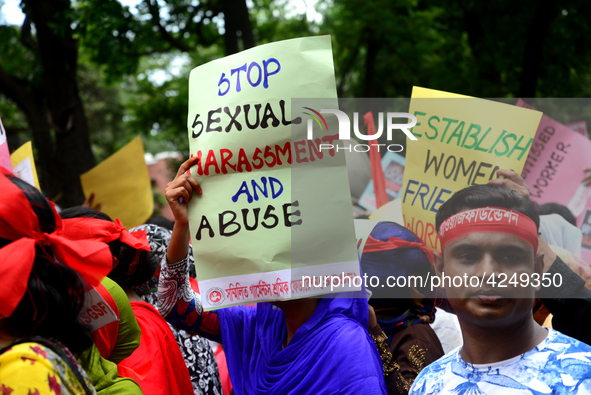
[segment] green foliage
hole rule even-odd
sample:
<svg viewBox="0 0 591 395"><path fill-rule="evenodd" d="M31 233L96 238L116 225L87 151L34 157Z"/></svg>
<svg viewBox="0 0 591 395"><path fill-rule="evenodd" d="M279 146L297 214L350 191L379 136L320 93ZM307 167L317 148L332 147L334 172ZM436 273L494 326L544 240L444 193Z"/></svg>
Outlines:
<svg viewBox="0 0 591 395"><path fill-rule="evenodd" d="M122 87L118 84L108 85L104 83L105 76L93 65L86 62L78 65L78 83L90 132L91 144L97 163L105 159L135 136L123 126L123 118L125 111L122 101L123 94Z"/></svg>
<svg viewBox="0 0 591 395"><path fill-rule="evenodd" d="M162 8L157 1L150 0L139 2L135 16L128 7L122 5L116 0L82 0L77 3L78 24L76 29L80 36L83 51L87 53L90 59L97 64L106 66L106 76L111 81L126 75L134 75L143 57L179 50L183 52L192 52L201 47L208 47L220 42L221 37L216 24L219 11L215 2L203 2L192 5L196 2L185 0L168 0Z"/></svg>
<svg viewBox="0 0 591 395"><path fill-rule="evenodd" d="M18 78L30 81L34 81L38 79L39 74L41 71L36 54L24 46L21 41L21 35L19 27L12 25L0 25L0 53L2 54L0 63L4 71Z"/></svg>
<svg viewBox="0 0 591 395"><path fill-rule="evenodd" d="M146 150L155 153L162 151L179 151L188 152L188 143L186 123L188 100L188 76L189 70L188 66L183 67L179 77L168 74L168 80L160 84L150 77L156 62L162 67L167 67L162 58L157 60L149 59L143 62L137 77L129 78L125 83L127 95L126 102L127 113L125 125L127 129L146 135ZM168 59L168 63L173 59L180 54L174 54Z"/></svg>
<svg viewBox="0 0 591 395"><path fill-rule="evenodd" d="M523 68L530 63L540 67L533 95L539 96L583 97L591 94L589 86L590 71L588 66L591 61L590 28L587 16L591 10L591 3L581 0L553 2L499 0L494 2L467 0L408 0L386 1L342 0L335 3L325 2L327 11L320 31L333 34L336 73L340 95L355 97L408 97L413 85L422 86L482 97L516 97L524 84ZM527 53L528 47L540 46L540 50ZM548 19L548 29L544 24L544 14Z"/></svg>
<svg viewBox="0 0 591 395"><path fill-rule="evenodd" d="M134 73L141 53L150 49L149 43L152 38L150 29L142 29L142 25L132 15L128 9L115 0L97 1L89 0L76 3L77 20L75 30L80 42L81 55L96 64L105 66L105 74L109 81L126 74Z"/></svg>
<svg viewBox="0 0 591 395"><path fill-rule="evenodd" d="M516 97L524 84L523 71L533 57L526 51L538 29L544 38L539 55L539 74L535 81L535 96L582 97L591 95L591 44L591 25L586 21L591 13L591 3L584 0L566 0L560 3L531 0L486 2L474 0L320 0L315 7L322 16L311 22L305 14L296 13L294 2L286 0L254 0L249 11L255 41L259 44L317 34L331 34L339 95L343 97L409 97L413 85L484 97ZM188 77L191 69L225 55L223 2L218 0L142 0L134 11L115 0L76 0L63 17L74 22L69 25L56 25L54 29L71 29L78 42L78 63L77 78L88 121L93 151L99 162L137 135L142 135L146 150L153 153L166 150L188 151L186 123L188 92ZM35 46L35 28L21 27L0 25L0 67L8 74L37 86L43 70ZM27 134L28 125L21 110L0 92L0 115L8 129ZM544 30L539 15L544 6L548 6L548 28Z"/></svg>
<svg viewBox="0 0 591 395"><path fill-rule="evenodd" d="M257 0L251 16L254 23L253 29L258 44L263 44L288 39L309 36L316 34L318 29L315 23L310 23L307 19L306 14L297 14L292 2L285 0Z"/></svg>

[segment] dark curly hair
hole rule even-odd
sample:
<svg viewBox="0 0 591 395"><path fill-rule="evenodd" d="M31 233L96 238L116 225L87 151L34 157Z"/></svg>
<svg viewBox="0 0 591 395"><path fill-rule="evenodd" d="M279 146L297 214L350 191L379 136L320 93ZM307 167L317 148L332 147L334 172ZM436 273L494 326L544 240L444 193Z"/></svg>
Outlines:
<svg viewBox="0 0 591 395"><path fill-rule="evenodd" d="M30 276L26 293L10 317L1 320L3 329L13 336L20 338L38 336L55 338L75 353L83 351L92 345L91 328L77 319L84 303L85 283L76 271L62 264L55 259L50 247L36 246L36 256ZM53 233L56 228L56 220L52 207L45 197L35 188L15 177L6 175L8 179L22 191L27 199L26 204L30 204L39 221L40 230L45 233ZM12 240L0 239L0 248L10 244Z"/></svg>

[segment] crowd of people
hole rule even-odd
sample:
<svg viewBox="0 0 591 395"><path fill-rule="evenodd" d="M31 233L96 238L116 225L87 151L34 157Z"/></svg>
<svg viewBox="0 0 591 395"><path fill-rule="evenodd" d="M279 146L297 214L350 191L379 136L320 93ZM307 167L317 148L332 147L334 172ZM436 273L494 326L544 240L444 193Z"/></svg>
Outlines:
<svg viewBox="0 0 591 395"><path fill-rule="evenodd" d="M369 287L367 293L307 298L203 311L190 239L187 202L205 192L188 171L199 158L184 161L165 193L175 219L173 230L149 223L127 230L119 220L86 206L58 210L40 191L3 170L0 179L0 386L3 394L329 394L591 394L591 291L582 275L590 266L580 259L580 233L559 206L540 207L531 201L523 179L515 172L500 169L501 178L456 192L437 210L436 223L442 252L432 252L408 229L394 222L381 222L374 227L360 254L360 270L370 276L468 276L483 280L476 287L443 282L438 290L416 285L398 289L394 295ZM508 278L533 278L545 275L560 276L560 283L495 286L484 280L491 275Z"/></svg>

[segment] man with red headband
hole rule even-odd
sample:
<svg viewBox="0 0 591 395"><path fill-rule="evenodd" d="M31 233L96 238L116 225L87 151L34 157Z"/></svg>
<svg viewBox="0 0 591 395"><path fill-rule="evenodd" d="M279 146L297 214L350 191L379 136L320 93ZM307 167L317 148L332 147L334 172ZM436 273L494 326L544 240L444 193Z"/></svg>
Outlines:
<svg viewBox="0 0 591 395"><path fill-rule="evenodd" d="M456 193L438 210L436 221L442 250L434 259L435 267L451 305L457 314L462 330L464 345L430 365L421 372L415 381L409 394L539 394L556 393L591 394L591 347L552 329L541 328L533 319L532 307L536 290L543 284L543 254L537 254L539 217L533 204L513 191L498 185L471 186Z"/></svg>

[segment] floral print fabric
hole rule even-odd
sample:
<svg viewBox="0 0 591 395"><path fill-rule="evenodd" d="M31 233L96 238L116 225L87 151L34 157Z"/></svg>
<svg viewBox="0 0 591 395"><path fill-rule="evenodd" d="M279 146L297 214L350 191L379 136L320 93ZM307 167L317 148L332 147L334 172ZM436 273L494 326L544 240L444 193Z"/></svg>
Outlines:
<svg viewBox="0 0 591 395"><path fill-rule="evenodd" d="M52 346L59 348L66 357L70 360L70 366L60 356L50 348L37 342L26 342L9 346L0 351L0 395L7 395L83 395L88 394L70 367L75 366L92 394L97 394L84 371L78 364L67 348L56 342L51 342Z"/></svg>
<svg viewBox="0 0 591 395"><path fill-rule="evenodd" d="M509 360L483 366L468 364L459 356L460 349L441 358L425 368L416 379L409 394L413 395L424 394L444 394L467 395L496 394L587 394L591 394L591 347L549 328L549 333L545 340L532 350Z"/></svg>

